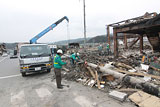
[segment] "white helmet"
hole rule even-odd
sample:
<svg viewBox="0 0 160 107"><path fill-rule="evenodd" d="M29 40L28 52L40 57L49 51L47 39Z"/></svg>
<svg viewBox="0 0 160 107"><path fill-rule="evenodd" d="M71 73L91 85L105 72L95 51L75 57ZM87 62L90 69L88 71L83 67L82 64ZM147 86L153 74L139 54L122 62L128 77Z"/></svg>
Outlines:
<svg viewBox="0 0 160 107"><path fill-rule="evenodd" d="M57 52L58 53L63 54L63 52L60 48Z"/></svg>
<svg viewBox="0 0 160 107"><path fill-rule="evenodd" d="M79 53L76 54L79 56Z"/></svg>

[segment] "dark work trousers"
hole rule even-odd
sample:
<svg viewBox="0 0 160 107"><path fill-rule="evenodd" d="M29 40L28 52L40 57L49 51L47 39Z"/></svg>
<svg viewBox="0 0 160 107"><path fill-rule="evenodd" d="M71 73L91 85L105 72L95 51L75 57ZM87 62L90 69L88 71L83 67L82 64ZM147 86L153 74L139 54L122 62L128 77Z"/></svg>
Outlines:
<svg viewBox="0 0 160 107"><path fill-rule="evenodd" d="M74 60L75 59L71 58L70 59L71 66L74 66L75 64Z"/></svg>
<svg viewBox="0 0 160 107"><path fill-rule="evenodd" d="M55 76L56 74L56 79L57 87L61 87L61 69L54 68Z"/></svg>

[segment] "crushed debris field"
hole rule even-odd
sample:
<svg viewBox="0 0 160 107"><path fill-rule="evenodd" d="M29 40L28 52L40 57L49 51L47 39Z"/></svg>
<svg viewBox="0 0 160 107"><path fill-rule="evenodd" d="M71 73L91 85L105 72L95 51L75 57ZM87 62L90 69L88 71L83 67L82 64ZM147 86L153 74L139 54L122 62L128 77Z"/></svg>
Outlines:
<svg viewBox="0 0 160 107"><path fill-rule="evenodd" d="M160 97L160 76L159 74L160 70L159 65L160 67L160 59L159 61L160 54L158 53L151 53L149 49L148 51L146 47L146 51L142 54L137 51L137 48L133 49L132 50L132 51L121 49L121 53L118 58L114 58L114 54L110 51L109 55L105 52L105 48L104 47L102 51L99 51L93 47L94 49L89 48L84 50L80 50L80 58L79 62L76 62L75 66L72 66L69 59L68 58L62 59L68 62L67 63L67 64L63 70L63 78L70 81L74 81L86 86L93 88L96 88L100 90L110 94L110 92L115 91L122 93L124 93L118 99L116 95L114 96L110 96L120 101L131 101L133 100L128 97L137 92L142 91L145 93L147 93L152 96L155 96L156 98ZM124 98L120 98L123 96L124 94Z"/></svg>

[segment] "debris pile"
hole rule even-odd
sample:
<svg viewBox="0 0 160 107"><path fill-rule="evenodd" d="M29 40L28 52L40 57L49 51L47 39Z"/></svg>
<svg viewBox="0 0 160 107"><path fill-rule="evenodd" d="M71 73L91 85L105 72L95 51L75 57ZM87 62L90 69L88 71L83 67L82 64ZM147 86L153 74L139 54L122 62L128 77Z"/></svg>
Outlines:
<svg viewBox="0 0 160 107"><path fill-rule="evenodd" d="M156 95L154 96L160 97L160 55L159 53L153 54L149 53L148 55L147 53L141 54L134 54L136 53L125 54L125 52L118 57L120 58L114 59L113 55L100 54L99 51L92 51L88 50L90 51L82 52L79 54L82 56L80 56L83 61L80 62L82 63L77 63L74 67L70 65L69 61L67 66L67 72L63 75L65 79L82 83L83 85L91 87L96 87L101 90L103 90L106 92L118 91L117 93L119 94L125 96L119 101L123 101L127 98L126 97L131 95L136 92L143 91L149 94ZM122 92L125 94L122 94L118 93L118 92Z"/></svg>

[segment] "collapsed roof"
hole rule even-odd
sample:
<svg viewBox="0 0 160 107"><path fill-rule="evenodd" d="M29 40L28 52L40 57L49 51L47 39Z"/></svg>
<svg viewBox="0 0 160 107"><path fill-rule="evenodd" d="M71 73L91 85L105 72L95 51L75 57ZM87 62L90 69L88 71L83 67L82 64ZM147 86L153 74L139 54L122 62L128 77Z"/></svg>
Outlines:
<svg viewBox="0 0 160 107"><path fill-rule="evenodd" d="M158 14L154 12L155 13L146 13L145 15L138 17L130 19L115 23L108 25L111 26L115 29L117 29L117 32L120 33L126 33L141 34L151 33L160 32L160 14Z"/></svg>

